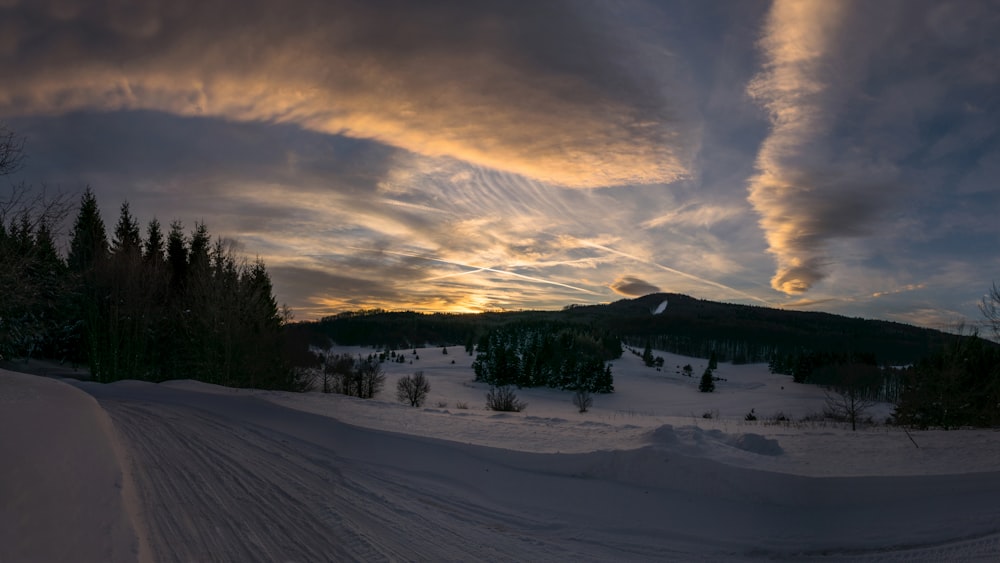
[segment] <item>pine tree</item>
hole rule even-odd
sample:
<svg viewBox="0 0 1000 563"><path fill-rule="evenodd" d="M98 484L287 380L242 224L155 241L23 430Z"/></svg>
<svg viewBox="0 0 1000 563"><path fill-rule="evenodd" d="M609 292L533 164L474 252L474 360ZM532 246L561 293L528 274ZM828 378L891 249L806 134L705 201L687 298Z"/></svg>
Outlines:
<svg viewBox="0 0 1000 563"><path fill-rule="evenodd" d="M88 185L83 195L74 225L67 265L74 277L72 283L76 287L68 306L73 316L80 321L72 333L73 346L72 355L74 361L84 361L89 365L92 378L100 381L104 375L102 359L97 353L102 347L101 321L102 303L109 298L99 283L99 267L103 266L108 257L108 244L107 235L95 195Z"/></svg>
<svg viewBox="0 0 1000 563"><path fill-rule="evenodd" d="M143 251L143 258L148 263L160 264L164 262L164 241L159 221L155 217L148 223L146 238Z"/></svg>
<svg viewBox="0 0 1000 563"><path fill-rule="evenodd" d="M179 221L173 221L167 239L167 263L170 269L170 286L172 295L177 296L182 293L186 282L188 266L188 255L186 239L183 230L183 224Z"/></svg>
<svg viewBox="0 0 1000 563"><path fill-rule="evenodd" d="M713 392L715 389L715 383L713 377L713 373L711 368L706 367L705 371L704 371L699 384L699 391L704 392Z"/></svg>
<svg viewBox="0 0 1000 563"><path fill-rule="evenodd" d="M95 264L107 258L108 248L108 241L104 223L101 217L96 198L89 185L82 196L79 211L74 226L67 263L70 270L76 273L82 273L93 270Z"/></svg>
<svg viewBox="0 0 1000 563"><path fill-rule="evenodd" d="M130 213L129 205L127 201L121 204L119 220L116 226L112 242L111 251L113 255L126 255L130 257L141 255L141 242L139 226L137 222Z"/></svg>
<svg viewBox="0 0 1000 563"><path fill-rule="evenodd" d="M644 364L648 367L654 366L655 359L652 353L652 349L650 341L647 341L642 357Z"/></svg>
<svg viewBox="0 0 1000 563"><path fill-rule="evenodd" d="M709 369L714 370L718 368L718 361L716 352L712 351L709 358L708 367Z"/></svg>

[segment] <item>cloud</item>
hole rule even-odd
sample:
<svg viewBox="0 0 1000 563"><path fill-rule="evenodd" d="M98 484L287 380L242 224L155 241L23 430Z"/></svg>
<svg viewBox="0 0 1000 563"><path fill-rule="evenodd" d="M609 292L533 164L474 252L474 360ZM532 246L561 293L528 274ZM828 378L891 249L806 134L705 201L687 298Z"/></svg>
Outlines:
<svg viewBox="0 0 1000 563"><path fill-rule="evenodd" d="M815 140L830 129L833 115L827 103L834 85L825 68L835 60L831 50L846 7L843 3L820 0L800 2L776 0L768 16L761 47L766 57L764 70L753 79L747 91L768 110L772 124L771 134L764 142L758 154L757 165L758 173L750 180L749 201L761 216L760 221L772 254L777 257L778 269L771 281L772 288L791 294L805 292L823 277L826 264L822 251L831 226L864 224L852 211L865 210L864 203L839 190L835 170L822 170L823 158L814 152L822 148Z"/></svg>
<svg viewBox="0 0 1000 563"><path fill-rule="evenodd" d="M609 286L614 292L627 297L637 297L660 292L660 288L639 278L630 276L625 276L618 279Z"/></svg>
<svg viewBox="0 0 1000 563"><path fill-rule="evenodd" d="M615 13L598 3L552 2L525 4L502 2L366 2L293 0L277 5L270 1L180 0L165 3L146 0L125 3L107 0L82 3L62 1L21 3L3 12L12 34L5 35L0 73L18 78L0 84L0 115L149 109L187 116L209 116L230 120L294 124L305 129L373 140L426 156L446 156L564 186L582 187L670 182L689 175L691 155L697 145L697 129L687 124L687 111L673 91L669 57L629 57L644 47L617 27Z"/></svg>
<svg viewBox="0 0 1000 563"><path fill-rule="evenodd" d="M989 40L1000 21L995 10L980 2L842 2L777 0L770 9L759 46L765 57L764 67L749 84L748 93L768 111L772 130L758 150L755 175L750 178L748 200L754 207L777 267L770 286L787 294L800 294L811 289L848 257L837 255L832 248L839 239L867 237L872 246L906 245L900 236L919 236L947 220L927 220L956 205L954 186L978 185L975 174L959 175L955 171L975 169L977 159L997 146L998 122L976 112L998 113L988 101L1000 81L996 72L1000 49ZM920 206L921 223L906 216ZM906 222L916 232L900 235Z"/></svg>

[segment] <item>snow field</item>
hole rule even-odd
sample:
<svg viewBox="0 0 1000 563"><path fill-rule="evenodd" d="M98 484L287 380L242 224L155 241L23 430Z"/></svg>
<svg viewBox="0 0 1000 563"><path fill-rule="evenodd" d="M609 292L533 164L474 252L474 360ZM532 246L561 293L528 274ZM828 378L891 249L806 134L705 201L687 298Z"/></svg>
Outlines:
<svg viewBox="0 0 1000 563"><path fill-rule="evenodd" d="M913 432L918 449L901 430L879 425L853 432L843 425L798 420L823 409L823 391L767 372L766 366L719 364L716 393L698 393L697 381L706 361L664 354L667 368L658 373L627 352L614 366L616 394L596 396L590 413L577 413L568 391L524 388L517 393L529 406L522 413L495 413L484 408L487 387L472 380L471 357L457 347L418 349L412 364L386 363L386 388L372 401L316 392L303 394L223 388L192 381L95 383L57 381L0 371L0 535L0 561L343 561L347 560L638 561L761 560L887 561L996 560L1000 555L1000 433L987 430ZM425 407L414 408L395 402L395 381L422 369L433 385ZM772 425L763 421L779 410L794 421ZM695 378L673 373L691 362ZM371 349L346 348L339 351L367 356ZM751 407L762 420L742 420ZM887 416L890 407L881 404L874 418Z"/></svg>

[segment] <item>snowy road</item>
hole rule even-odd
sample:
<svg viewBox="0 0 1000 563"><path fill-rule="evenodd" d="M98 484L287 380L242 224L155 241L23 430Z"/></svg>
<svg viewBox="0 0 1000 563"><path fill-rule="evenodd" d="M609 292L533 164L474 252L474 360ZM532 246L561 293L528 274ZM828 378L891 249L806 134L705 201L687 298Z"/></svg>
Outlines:
<svg viewBox="0 0 1000 563"><path fill-rule="evenodd" d="M128 381L113 385L80 384L108 413L124 439L140 507L134 520L153 561L533 560L624 560L761 559L886 560L993 559L1000 551L1000 475L993 473L915 477L810 478L737 468L676 453L661 444L630 451L605 451L582 454L540 454L477 446L355 427L330 418L291 410L254 397L208 394Z"/></svg>

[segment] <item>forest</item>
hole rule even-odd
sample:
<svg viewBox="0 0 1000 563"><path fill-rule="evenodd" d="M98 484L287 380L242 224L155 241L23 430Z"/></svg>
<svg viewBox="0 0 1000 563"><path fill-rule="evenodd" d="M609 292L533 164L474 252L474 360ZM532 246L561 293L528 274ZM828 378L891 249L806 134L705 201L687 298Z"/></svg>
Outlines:
<svg viewBox="0 0 1000 563"><path fill-rule="evenodd" d="M144 235L125 201L109 238L94 191L88 187L81 196L65 258L58 252L51 227L68 209L63 200L17 199L0 209L0 283L5 289L0 308L0 356L11 358L43 357L88 367L91 379L104 382L128 378L152 381L189 378L228 386L291 389L296 386L281 328L290 315L277 306L269 274L262 260L251 261L237 253L231 240L212 238L205 223L199 223L187 234L180 221L173 221L166 233L156 218L147 224Z"/></svg>

